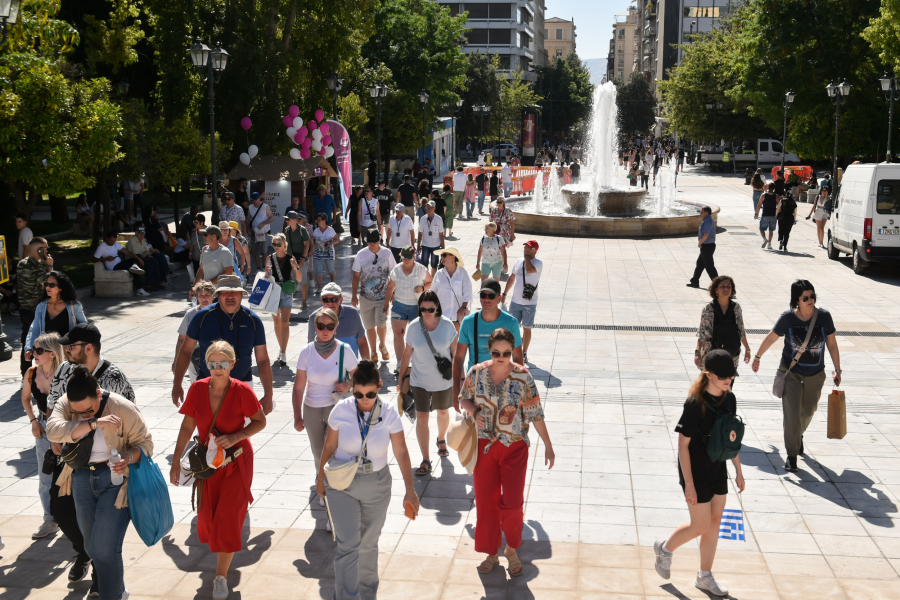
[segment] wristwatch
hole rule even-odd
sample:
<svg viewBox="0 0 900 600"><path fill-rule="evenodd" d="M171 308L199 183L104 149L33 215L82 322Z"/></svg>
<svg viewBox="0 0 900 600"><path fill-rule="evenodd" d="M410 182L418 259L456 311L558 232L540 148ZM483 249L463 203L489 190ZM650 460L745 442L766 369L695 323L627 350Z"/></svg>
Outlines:
<svg viewBox="0 0 900 600"><path fill-rule="evenodd" d="M91 430L94 431L96 430L98 426L96 418L93 418L88 421L90 426Z"/></svg>

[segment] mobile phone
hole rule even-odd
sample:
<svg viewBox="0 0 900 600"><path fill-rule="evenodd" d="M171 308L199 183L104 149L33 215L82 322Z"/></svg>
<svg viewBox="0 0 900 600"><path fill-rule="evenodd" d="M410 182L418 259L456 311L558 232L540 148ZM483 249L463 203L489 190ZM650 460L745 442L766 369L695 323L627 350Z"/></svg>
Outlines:
<svg viewBox="0 0 900 600"><path fill-rule="evenodd" d="M42 247L38 249L38 254L42 260L43 259L46 258L46 248Z"/></svg>

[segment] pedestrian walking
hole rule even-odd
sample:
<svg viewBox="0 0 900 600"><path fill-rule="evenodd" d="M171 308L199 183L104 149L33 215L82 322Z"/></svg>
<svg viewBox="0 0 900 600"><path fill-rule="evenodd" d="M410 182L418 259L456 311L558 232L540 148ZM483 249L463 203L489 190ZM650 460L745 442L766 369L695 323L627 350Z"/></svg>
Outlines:
<svg viewBox="0 0 900 600"><path fill-rule="evenodd" d="M787 246L790 236L791 231L796 221L798 205L794 197L790 195L785 195L778 204L776 212L776 217L778 224L778 233L779 249L787 253Z"/></svg>
<svg viewBox="0 0 900 600"><path fill-rule="evenodd" d="M470 276L464 267L464 263L458 250L451 247L442 250L440 257L443 268L434 274L430 289L438 295L442 309L458 330L463 319L470 314L469 306L472 301L472 288Z"/></svg>
<svg viewBox="0 0 900 600"><path fill-rule="evenodd" d="M270 206L265 202L258 192L252 192L251 197L251 207L248 213L248 236L250 243L250 253L255 259L257 271L264 269L263 263L268 252L270 226L274 219L274 214ZM214 277L204 277L208 280L215 282Z"/></svg>
<svg viewBox="0 0 900 600"><path fill-rule="evenodd" d="M78 299L76 290L70 279L60 271L50 270L43 284L43 295L45 299L38 304L34 311L34 318L28 331L24 346L26 360L30 362L33 357L34 343L43 333L53 332L63 337L77 324L87 322L82 306Z"/></svg>
<svg viewBox="0 0 900 600"><path fill-rule="evenodd" d="M509 198L513 187L512 172L509 161L501 168L501 175L504 198Z"/></svg>
<svg viewBox="0 0 900 600"><path fill-rule="evenodd" d="M479 214L484 214L483 211L485 197L488 192L489 177L486 173L484 167L481 167L479 173L475 178L476 187L478 202L478 208Z"/></svg>
<svg viewBox="0 0 900 600"><path fill-rule="evenodd" d="M442 314L440 299L434 291L427 291L419 296L416 307L417 317L410 323L405 335L405 346L399 366L400 382L404 381L408 367L410 375L410 391L414 399L416 415L416 437L424 459L414 473L418 476L425 476L433 471L430 454L429 412L437 412L437 435L436 442L439 457L444 458L449 456L445 439L450 420L449 411L453 404L452 368L442 370L441 364L450 366L457 342L457 330L452 321ZM401 392L402 385L398 385L398 393Z"/></svg>
<svg viewBox="0 0 900 600"><path fill-rule="evenodd" d="M368 246L357 253L352 264L353 277L352 284L352 305L359 308L361 319L366 331L368 346L372 349L370 360L377 363L378 355L375 351L376 345L376 332L383 361L391 358L386 345L386 332L387 316L384 306L388 284L389 276L396 263L391 252L380 245L380 236L377 231L370 231L367 238Z"/></svg>
<svg viewBox="0 0 900 600"><path fill-rule="evenodd" d="M502 544L501 532L506 541L505 555L508 561L508 572L513 578L522 575L522 564L515 551L521 546L524 509L524 488L528 465L530 441L527 434L532 423L544 446L544 463L551 470L555 461L555 455L546 425L538 391L532 375L523 367L513 362L513 352L516 341L513 334L505 328L498 328L491 333L488 340L489 356L485 362L476 365L467 373L459 404L468 414L475 415L478 441L478 458L473 474L476 512L475 551L489 555L477 568L480 573L489 573L499 564L498 554Z"/></svg>
<svg viewBox="0 0 900 600"><path fill-rule="evenodd" d="M54 261L48 250L48 242L42 237L33 237L26 245L28 249L28 255L21 259L17 266L17 272L16 285L20 307L19 312L21 323L21 340L20 371L23 376L31 364L31 358L28 354L26 343L32 325L35 318L38 305L45 300L46 292L44 285L47 275L53 268Z"/></svg>
<svg viewBox="0 0 900 600"><path fill-rule="evenodd" d="M407 215L412 219L418 206L419 206L419 197L416 186L411 183L410 177L407 173L403 179L403 183L399 186L396 197L396 202L404 205L407 210Z"/></svg>
<svg viewBox="0 0 900 600"><path fill-rule="evenodd" d="M454 200L454 206L456 213L456 217L462 218L464 209L466 184L468 178L464 171L463 167L457 167L457 168L452 177Z"/></svg>
<svg viewBox="0 0 900 600"><path fill-rule="evenodd" d="M426 205L427 213L419 219L418 225L417 248L421 256L421 262L426 268L430 267L432 276L436 273L439 262L439 253L445 246L444 224L442 219L436 215L436 204L433 200L429 200Z"/></svg>
<svg viewBox="0 0 900 600"><path fill-rule="evenodd" d="M785 471L797 472L797 456L804 454L803 436L815 413L826 378L824 358L826 346L833 363L832 379L835 386L839 386L842 379L840 356L833 319L828 310L816 307L817 296L811 281L798 279L791 286L790 309L781 314L770 332L762 341L752 364L753 371L758 372L762 356L781 337L785 337L778 370L786 373L784 380L782 402L784 417L784 440L787 457Z"/></svg>
<svg viewBox="0 0 900 600"><path fill-rule="evenodd" d="M491 173L488 185L490 196L490 203L492 204L496 201L500 194L500 179L498 173L495 168ZM484 214L481 210L479 214Z"/></svg>
<svg viewBox="0 0 900 600"><path fill-rule="evenodd" d="M177 330L178 337L171 367L171 371L174 373L177 360L187 335L188 328L192 319L196 314L200 310L212 304L214 298L215 286L207 281L202 281L192 287L193 297L198 301L197 305L187 310ZM189 381L193 384L197 377L200 359L199 349L195 348L191 355L191 359L188 369L188 373Z"/></svg>
<svg viewBox="0 0 900 600"><path fill-rule="evenodd" d="M762 195L759 200L754 217L759 219L759 231L763 240L762 247L772 249L771 242L777 222L776 216L778 204L780 198L775 192L775 183L770 183L768 187L768 192ZM768 229L768 239L765 237Z"/></svg>
<svg viewBox="0 0 900 600"><path fill-rule="evenodd" d="M646 159L643 159L642 163L639 170L640 183L640 187L645 189L649 189L648 180L649 182L649 167Z"/></svg>
<svg viewBox="0 0 900 600"><path fill-rule="evenodd" d="M751 350L747 339L740 305L734 299L736 295L736 285L730 276L720 275L710 283L709 290L712 300L703 307L697 335L698 338L694 362L698 369L702 370L706 355L713 349L724 349L732 356L736 370L739 365L741 345L745 348L744 363L750 363Z"/></svg>
<svg viewBox="0 0 900 600"><path fill-rule="evenodd" d="M356 244L363 245L359 222L359 214L362 195L362 186L354 186L348 199L345 217L348 221L351 244Z"/></svg>
<svg viewBox="0 0 900 600"><path fill-rule="evenodd" d="M317 337L318 331L315 325L316 314L326 309L330 309L334 311L340 320L335 331L335 336L338 341L348 344L358 357L365 357L370 355L365 329L358 308L343 304L342 288L336 283L332 282L326 285L321 294L322 307L312 314L308 323L308 331L307 342L311 344Z"/></svg>
<svg viewBox="0 0 900 600"><path fill-rule="evenodd" d="M442 216L444 221L445 237L451 237L455 214L455 196L449 184L444 184L441 196L445 206L445 211Z"/></svg>
<svg viewBox="0 0 900 600"><path fill-rule="evenodd" d="M415 227L411 218L405 214L405 206L399 202L394 205L394 215L388 220L387 235L387 244L394 257L395 261L399 263L401 259L401 249L407 246L415 247Z"/></svg>
<svg viewBox="0 0 900 600"><path fill-rule="evenodd" d="M700 567L694 584L697 588L717 596L727 596L728 589L715 580L712 572L717 546L721 521L728 491L728 473L725 460L714 460L710 455L708 446L717 432L715 426L724 416L737 414L736 399L730 388L737 373L731 356L726 350L716 349L706 353L703 370L691 387L680 419L674 430L678 433L678 464L679 482L683 490L690 515L690 522L680 525L665 542L658 540L654 543L656 572L665 579L669 579L673 553L682 546L700 536ZM731 458L735 471L735 484L740 492L746 489L739 454Z"/></svg>
<svg viewBox="0 0 900 600"><path fill-rule="evenodd" d="M309 278L307 261L311 254L312 240L308 230L301 222L301 214L305 217L305 213L299 213L295 211L288 211L285 221L286 225L284 232L287 244L286 248L287 254L293 256L299 268L298 278L296 285L300 288L302 297L301 309L306 309L309 286Z"/></svg>
<svg viewBox="0 0 900 600"><path fill-rule="evenodd" d="M490 217L490 221L496 223L497 227L497 233L505 242L507 249L511 246L515 240L515 222L516 218L512 211L507 207L505 199L498 199L496 206L491 212Z"/></svg>
<svg viewBox="0 0 900 600"><path fill-rule="evenodd" d="M715 279L718 275L714 262L714 255L716 247L716 225L714 220L711 215L711 208L705 205L701 210L701 215L702 221L698 231L698 246L700 252L696 262L694 273L690 281L687 285L689 287L700 288L699 279L705 269L711 280Z"/></svg>
<svg viewBox="0 0 900 600"><path fill-rule="evenodd" d="M751 181L753 208L756 212L760 198L766 192L766 185L762 175L762 169L757 169Z"/></svg>
<svg viewBox="0 0 900 600"><path fill-rule="evenodd" d="M476 269L480 270L482 278L492 277L498 279L501 277L501 273L507 269L507 259L506 242L504 238L496 233L498 228L497 224L492 221L485 226L485 234L482 238L479 247L476 264Z"/></svg>
<svg viewBox="0 0 900 600"><path fill-rule="evenodd" d="M394 402L384 402L377 396L382 383L376 363L361 361L352 376L353 396L336 403L329 416L327 434L318 472L316 492L325 500L333 520L334 534L337 544L334 561L334 600L376 600L379 585L378 562L378 543L391 499L392 477L387 464L389 445L402 474L406 491L402 503L413 516L418 515L419 499L415 491L409 455L405 442L403 426ZM327 481L325 467L333 457L332 467L358 460L359 467L350 484L343 489L336 489Z"/></svg>
<svg viewBox="0 0 900 600"><path fill-rule="evenodd" d="M830 187L826 187L824 179L823 184L806 220L810 220L811 217L814 218L817 228L818 243L820 247L825 248L824 243L824 236L825 226L828 219L828 215L825 209L829 201Z"/></svg>
<svg viewBox="0 0 900 600"><path fill-rule="evenodd" d="M223 221L218 224L222 234L220 245L226 248L232 253L233 259L233 271L245 284L251 270L251 262L248 248L249 243L244 236L240 235L238 223L230 220L230 222ZM286 227L286 231L291 228Z"/></svg>
<svg viewBox="0 0 900 600"><path fill-rule="evenodd" d="M317 228L313 230L312 236L314 249L313 254L317 290L321 295L323 288L323 277L327 274L333 283L335 278L335 250L334 245L340 241L334 229L327 222L327 216L324 212L317 215L317 216Z"/></svg>
<svg viewBox="0 0 900 600"><path fill-rule="evenodd" d="M279 346L279 353L272 366L286 365L286 351L290 333L290 317L293 305L293 295L296 289L297 283L303 280L303 273L295 257L287 252L288 247L286 238L283 233L278 233L273 236L272 245L275 251L268 258L265 269L266 278L273 280L280 288L280 298L277 313L272 315L276 339ZM277 287L275 293L279 293Z"/></svg>
<svg viewBox="0 0 900 600"><path fill-rule="evenodd" d="M195 430L208 447L213 439L215 444L225 452L227 464L218 467L210 478L198 481L197 534L201 543L208 544L209 551L216 554L217 561L212 594L213 600L225 600L229 594L227 579L229 569L235 553L243 549L241 534L248 509L253 500L251 489L254 471L253 448L249 438L263 430L266 425L265 413L250 384L230 376L236 364L235 350L227 341L219 340L208 346L204 358L210 377L200 379L191 386L179 413L184 415L175 447L170 474L170 482L176 486L181 482L181 457Z"/></svg>
<svg viewBox="0 0 900 600"><path fill-rule="evenodd" d="M378 200L374 197L374 193L372 187L366 186L364 196L359 203L359 219L361 235L365 236L368 232L377 231L380 235L383 229L381 215Z"/></svg>
<svg viewBox="0 0 900 600"><path fill-rule="evenodd" d="M391 190L387 188L385 180L381 179L378 184L374 191L374 196L378 203L378 210L380 217L380 221L382 225L386 224L391 216L393 201L393 194Z"/></svg>
<svg viewBox="0 0 900 600"><path fill-rule="evenodd" d="M507 281L504 292L500 297L505 302L511 289L513 292L509 308L509 312L522 328L522 347L524 364L528 361L527 354L533 329L538 298L537 290L542 272L542 261L535 257L539 247L538 241L530 240L524 244L524 256L515 263Z"/></svg>
<svg viewBox="0 0 900 600"><path fill-rule="evenodd" d="M216 283L220 275L234 275L234 258L230 250L220 245L220 241L222 237L222 230L217 226L211 225L201 232L207 245L202 250L198 269L193 284L205 280ZM262 261L257 260L258 269L263 269Z"/></svg>
<svg viewBox="0 0 900 600"><path fill-rule="evenodd" d="M391 325L392 329L397 367L395 374L399 373L401 358L405 350L404 337L407 325L418 317L417 303L418 299L432 279L426 267L415 261L415 250L410 244L400 249L399 256L401 260L391 271L384 303L385 313L390 307Z"/></svg>

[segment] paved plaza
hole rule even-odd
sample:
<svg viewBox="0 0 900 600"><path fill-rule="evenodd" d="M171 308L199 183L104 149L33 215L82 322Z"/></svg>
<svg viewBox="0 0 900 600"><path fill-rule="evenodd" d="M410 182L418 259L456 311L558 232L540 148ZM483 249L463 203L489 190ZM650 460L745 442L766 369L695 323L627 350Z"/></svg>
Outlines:
<svg viewBox="0 0 900 600"><path fill-rule="evenodd" d="M503 568L482 576L475 569L484 556L473 552L475 518L472 481L455 456L436 462L434 475L415 479L423 507L416 522L403 517L403 479L393 463L393 499L380 541L381 598L448 599L707 598L692 585L700 561L696 542L676 551L670 581L654 572L652 544L689 518L677 477L675 424L696 369L693 363L696 327L707 292L686 287L698 253L694 237L645 240L557 238L519 234L518 242L537 238L544 263L533 343L527 355L539 386L557 463L548 473L539 439L534 433L525 493L524 576L512 580ZM826 397L806 435L800 473L785 474L780 402L770 392L780 344L764 356L759 376L742 364L735 388L739 412L747 426L741 458L747 483L741 496L731 485L727 508L743 510L745 541L720 540L713 571L735 598L750 600L809 598L900 599L900 315L900 270L874 265L864 278L853 274L848 258L833 262L816 245L814 224L804 219L810 206L801 203L788 254L762 249L744 180L690 167L679 179L679 197L721 206L716 261L720 273L733 275L753 351L789 302L789 283L802 277L815 283L819 306L831 311L837 327L847 402L848 435L842 440L826 439ZM264 431L255 437L254 501L245 524L245 550L236 555L229 578L233 599L326 599L332 595L334 545L313 492L314 469L307 436L294 431L291 404L294 364L306 338L306 313L294 314L287 367L275 368L275 408ZM0 363L0 532L7 547L0 552L0 600L84 598L91 582L69 583L66 577L74 552L62 535L32 543L30 535L41 523L34 441L19 396L18 360ZM156 461L167 475L181 419L170 399L175 332L186 306L187 278L182 271L168 291L145 298L85 300L85 312L103 332L103 355L125 370L153 435ZM168 537L148 549L131 528L124 541L125 581L132 598L210 598L216 558L197 540L189 489L170 488L177 523ZM471 274L485 218L457 222L449 245L459 248ZM349 303L352 256L347 238L338 245L338 280ZM413 426L403 418L414 467L421 459ZM18 342L19 320L4 315L6 334ZM394 356L382 366L385 382L393 391ZM265 319L271 357L277 354L271 319ZM523 254L517 243L508 263Z"/></svg>

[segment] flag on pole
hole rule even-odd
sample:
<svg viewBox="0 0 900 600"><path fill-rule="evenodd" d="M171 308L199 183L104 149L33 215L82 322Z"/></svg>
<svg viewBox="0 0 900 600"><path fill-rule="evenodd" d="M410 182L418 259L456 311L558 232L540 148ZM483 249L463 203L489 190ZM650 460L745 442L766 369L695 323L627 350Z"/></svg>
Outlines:
<svg viewBox="0 0 900 600"><path fill-rule="evenodd" d="M742 511L733 509L724 509L723 516L721 521L719 539L727 539L739 541L745 541L743 520Z"/></svg>

